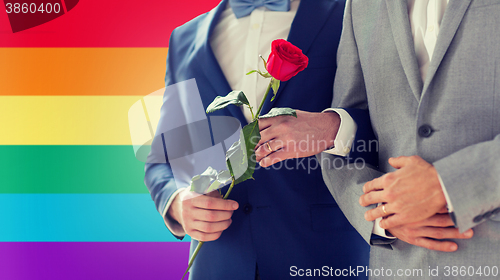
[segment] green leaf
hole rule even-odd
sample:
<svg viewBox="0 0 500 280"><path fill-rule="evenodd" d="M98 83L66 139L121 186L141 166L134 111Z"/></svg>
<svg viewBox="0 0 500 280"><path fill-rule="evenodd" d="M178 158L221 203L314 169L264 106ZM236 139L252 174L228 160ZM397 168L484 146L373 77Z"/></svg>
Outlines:
<svg viewBox="0 0 500 280"><path fill-rule="evenodd" d="M233 144L226 153L226 164L233 178L235 178L235 184L237 184L252 178L256 166L255 153L254 148L261 138L258 125L258 121L257 120L243 127L240 133L240 139Z"/></svg>
<svg viewBox="0 0 500 280"><path fill-rule="evenodd" d="M274 100L279 89L280 85L280 80L274 79L273 77L272 81L272 85L273 93L274 94L272 98L271 99L271 103Z"/></svg>
<svg viewBox="0 0 500 280"><path fill-rule="evenodd" d="M253 70L245 74L248 75L249 75L253 73L257 73L263 77L266 78L272 78L272 77L269 73L265 72L267 73L263 73L259 70Z"/></svg>
<svg viewBox="0 0 500 280"><path fill-rule="evenodd" d="M262 60L264 62L264 66L267 71L267 61L261 56L263 55L259 55L259 56Z"/></svg>
<svg viewBox="0 0 500 280"><path fill-rule="evenodd" d="M245 95L242 91L233 91L224 97L220 96L217 96L214 100L208 107L206 111L207 113L211 113L217 110L223 109L229 105L233 104L238 106L245 105L243 104L250 106L250 104Z"/></svg>
<svg viewBox="0 0 500 280"><path fill-rule="evenodd" d="M253 73L259 72L261 72L257 70L253 70L245 74L248 75L249 75Z"/></svg>
<svg viewBox="0 0 500 280"><path fill-rule="evenodd" d="M273 117L285 115L290 116L297 117L296 112L294 109L288 108L272 108L268 113L264 115L259 117L259 119L271 118Z"/></svg>

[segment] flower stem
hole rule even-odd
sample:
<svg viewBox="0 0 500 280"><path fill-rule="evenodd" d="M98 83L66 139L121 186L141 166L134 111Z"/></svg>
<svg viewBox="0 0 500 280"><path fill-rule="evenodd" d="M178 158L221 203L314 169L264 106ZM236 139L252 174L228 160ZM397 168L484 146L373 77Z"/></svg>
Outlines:
<svg viewBox="0 0 500 280"><path fill-rule="evenodd" d="M199 241L199 242L195 250L192 255L187 268L184 274L181 279L182 280L183 280L186 275L192 266L194 261L200 250L200 249L204 243L203 241Z"/></svg>
<svg viewBox="0 0 500 280"><path fill-rule="evenodd" d="M255 118L255 116L253 112L252 107L248 105L248 107L251 113L252 119L253 121Z"/></svg>
<svg viewBox="0 0 500 280"><path fill-rule="evenodd" d="M270 82L268 86L264 96L260 104L257 112L254 119L252 120L254 121L258 118L262 109L263 105L265 101L266 100L271 88L272 88L272 85L274 78L271 78Z"/></svg>
<svg viewBox="0 0 500 280"><path fill-rule="evenodd" d="M231 192L233 188L235 183L235 179L233 177L232 182L228 190L223 198L224 200L227 199L227 198Z"/></svg>

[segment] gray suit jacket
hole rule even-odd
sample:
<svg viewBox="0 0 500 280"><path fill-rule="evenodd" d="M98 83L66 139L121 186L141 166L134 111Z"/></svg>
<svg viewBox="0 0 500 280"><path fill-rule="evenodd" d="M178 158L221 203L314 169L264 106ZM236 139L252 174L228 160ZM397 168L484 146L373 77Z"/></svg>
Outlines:
<svg viewBox="0 0 500 280"><path fill-rule="evenodd" d="M443 180L454 208L453 216L456 225L462 232L473 227L476 235L470 240L456 240L459 246L458 252L444 253L432 251L397 241L389 245L372 247L370 265L372 269L392 269L393 276L397 276L398 269L422 269L423 275L414 279L429 279L429 268L439 268L439 277L431 279L455 279L452 266L473 266L477 269L481 266L500 266L500 60L500 0L450 0L442 22L438 39L425 82L422 82L415 54L406 1L400 0L352 0L347 3L344 21L344 28L338 52L338 64L333 105L337 107L369 108L373 128L379 141L379 170L367 167L362 169L346 165L340 166L331 155L321 154L325 169L323 175L328 187L348 219L369 243L373 224L364 220L363 215L367 209L360 206L358 202L364 183L394 169L387 162L389 157L418 155L435 166ZM479 279L477 274L459 279ZM447 272L445 266L449 266L450 277L445 277ZM387 280L392 277L379 277Z"/></svg>

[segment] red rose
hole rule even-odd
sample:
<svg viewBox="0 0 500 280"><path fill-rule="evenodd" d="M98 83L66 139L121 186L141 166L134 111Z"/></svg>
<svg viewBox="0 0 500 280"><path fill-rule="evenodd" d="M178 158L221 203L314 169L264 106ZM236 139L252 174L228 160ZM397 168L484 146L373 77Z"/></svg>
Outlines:
<svg viewBox="0 0 500 280"><path fill-rule="evenodd" d="M302 50L287 41L282 39L272 41L272 50L269 56L267 63L267 70L271 76L277 80L286 81L290 79L298 73L306 68L308 64L308 57L302 53Z"/></svg>

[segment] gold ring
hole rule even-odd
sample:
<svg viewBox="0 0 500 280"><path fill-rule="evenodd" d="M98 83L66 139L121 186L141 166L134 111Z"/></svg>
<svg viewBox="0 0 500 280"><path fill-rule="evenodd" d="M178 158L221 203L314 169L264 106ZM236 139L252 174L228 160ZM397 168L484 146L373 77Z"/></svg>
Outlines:
<svg viewBox="0 0 500 280"><path fill-rule="evenodd" d="M267 143L266 141L267 147L269 150L269 151L274 152L274 151L271 147L268 141Z"/></svg>
<svg viewBox="0 0 500 280"><path fill-rule="evenodd" d="M385 215L389 214L386 212L385 204L383 204L382 207L382 209Z"/></svg>

